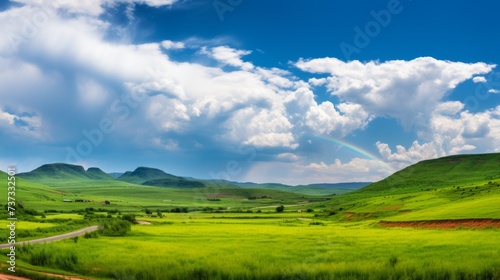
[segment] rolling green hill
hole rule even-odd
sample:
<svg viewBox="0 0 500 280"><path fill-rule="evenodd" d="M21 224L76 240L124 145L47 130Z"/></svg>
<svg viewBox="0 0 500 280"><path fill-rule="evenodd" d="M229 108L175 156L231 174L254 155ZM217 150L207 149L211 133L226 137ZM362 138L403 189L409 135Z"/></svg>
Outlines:
<svg viewBox="0 0 500 280"><path fill-rule="evenodd" d="M96 167L89 167L86 172L87 176L93 179L98 180L111 180L115 179L114 177L104 172L100 169Z"/></svg>
<svg viewBox="0 0 500 280"><path fill-rule="evenodd" d="M265 184L247 183L238 183L222 180L200 180L192 178L185 178L169 174L159 169L147 167L139 167L132 171L128 171L124 173L106 173L96 167L92 167L85 170L82 166L60 163L52 163L43 165L30 172L17 174L20 177L35 182L54 187L80 187L85 186L90 187L103 186L101 187L114 186L119 186L129 184L159 187L188 188L200 188L204 187L213 188L224 188L234 189L240 187L273 190L309 195L320 195L343 194L367 184L367 183L318 184L314 185L306 185L292 186L281 184L269 183Z"/></svg>
<svg viewBox="0 0 500 280"><path fill-rule="evenodd" d="M350 193L332 198L329 210L327 215L343 220L381 218L385 220L404 221L444 219L485 218L500 218L500 211L498 207L500 203L500 154L478 154L474 155L459 155L424 161L408 167L382 180Z"/></svg>
<svg viewBox="0 0 500 280"><path fill-rule="evenodd" d="M161 179L168 179L179 180L184 178L176 176L166 173L160 169L145 167L139 167L133 171L128 171L116 179L118 180L131 183L138 184L142 184L149 181Z"/></svg>
<svg viewBox="0 0 500 280"><path fill-rule="evenodd" d="M24 173L20 173L16 176L26 179L34 181L35 180L37 181L49 179L54 180L63 180L86 179L90 178L82 166L60 163L55 163L53 164L46 164L41 166L30 172Z"/></svg>
<svg viewBox="0 0 500 280"><path fill-rule="evenodd" d="M46 164L39 167L32 171L17 174L17 177L33 182L53 187L90 186L94 186L99 185L103 186L114 185L121 185L125 184L124 182L116 181L113 177L96 167L91 167L86 171L82 166L60 163L54 163L52 164Z"/></svg>
<svg viewBox="0 0 500 280"><path fill-rule="evenodd" d="M45 185L34 182L28 181L16 175L15 180L15 196L16 200L22 202L25 208L36 208L35 205L44 205L54 203L62 200L64 196L64 192L54 189ZM0 188L0 195L6 199L1 203L6 205L7 201L7 179L8 175L4 172L0 170L0 180L5 187Z"/></svg>
<svg viewBox="0 0 500 280"><path fill-rule="evenodd" d="M422 189L431 189L459 185L466 185L472 183L481 184L493 180L500 179L500 152L493 154L457 155L431 160L423 161L402 170L385 179L365 187L360 191L376 191L391 190L399 192L411 192Z"/></svg>
<svg viewBox="0 0 500 280"><path fill-rule="evenodd" d="M91 167L86 170L81 166L61 163L56 163L52 164L46 164L41 166L30 172L20 173L16 176L33 181L45 181L62 180L66 181L91 179L96 180L113 180L114 178L110 175L104 172L100 169L96 167Z"/></svg>

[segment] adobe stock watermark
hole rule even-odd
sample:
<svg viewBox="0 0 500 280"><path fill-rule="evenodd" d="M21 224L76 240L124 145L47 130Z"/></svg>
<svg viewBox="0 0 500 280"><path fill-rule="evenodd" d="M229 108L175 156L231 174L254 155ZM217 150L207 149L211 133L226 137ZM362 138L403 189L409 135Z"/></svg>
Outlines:
<svg viewBox="0 0 500 280"><path fill-rule="evenodd" d="M257 156L257 148L253 146L248 146L241 144L237 147L237 154L243 157L239 160L230 160L225 164L224 168L215 172L211 170L208 174L210 179L215 180L222 180L229 181L236 180L237 177L242 174L245 165L248 166L254 161ZM219 194L219 188L202 188L193 198L194 201L204 200L207 198L216 198Z"/></svg>
<svg viewBox="0 0 500 280"><path fill-rule="evenodd" d="M132 111L136 108L146 99L147 95L146 93L131 90L129 94L122 95L121 98L116 98L111 104L110 113L111 111L111 116L106 116L101 119L96 127L90 130L84 129L81 131L83 138L75 146L66 146L65 148L67 152L66 158L66 162L75 163L91 155L95 147L96 147L103 143L105 136L114 132L115 131L117 122L122 122L129 118ZM156 69L147 68L146 70L147 74L143 80L150 78L154 80L160 80L167 73L156 67Z"/></svg>
<svg viewBox="0 0 500 280"><path fill-rule="evenodd" d="M231 160L227 162L224 169L217 172L209 172L210 179L220 179L229 181L240 175L243 171L242 164L243 163L249 164L254 161L257 155L257 149L252 146L245 146L242 144L238 146L237 153L242 156L247 156L247 158L242 161Z"/></svg>
<svg viewBox="0 0 500 280"><path fill-rule="evenodd" d="M6 59L1 56L0 57L0 70L2 70L6 68L7 63Z"/></svg>
<svg viewBox="0 0 500 280"><path fill-rule="evenodd" d="M224 21L224 14L228 12L233 12L237 6L238 6L244 1L242 0L213 0L212 4L221 22Z"/></svg>
<svg viewBox="0 0 500 280"><path fill-rule="evenodd" d="M21 16L22 24L18 26L20 28L18 32L10 32L5 35L7 39L10 43L13 50L17 50L20 44L24 42L28 42L29 40L33 39L39 34L40 30L47 26L50 22L50 18L57 14L58 4L59 6L60 2L56 0L50 2L50 6L38 7L32 15L28 16Z"/></svg>
<svg viewBox="0 0 500 280"><path fill-rule="evenodd" d="M399 0L389 0L385 9L383 9L377 12L373 10L369 12L373 20L367 22L362 28L358 26L354 26L354 35L352 43L348 43L344 41L339 44L339 47L347 61L351 60L352 54L358 54L371 43L371 41L381 33L383 29L390 25L394 15L400 14L404 8Z"/></svg>
<svg viewBox="0 0 500 280"><path fill-rule="evenodd" d="M8 241L8 247L9 251L6 255L8 258L7 262L9 265L8 270L15 273L16 261L16 250L15 246L16 240L16 220L17 222L16 213L16 168L12 166L9 166L7 172L7 200L8 222L7 227L9 228Z"/></svg>
<svg viewBox="0 0 500 280"><path fill-rule="evenodd" d="M486 82L480 82L476 87L474 94L467 96L464 100L465 106L469 111L473 111L477 110L481 102L486 100L495 94L500 94L500 72L495 72L491 71L486 77Z"/></svg>

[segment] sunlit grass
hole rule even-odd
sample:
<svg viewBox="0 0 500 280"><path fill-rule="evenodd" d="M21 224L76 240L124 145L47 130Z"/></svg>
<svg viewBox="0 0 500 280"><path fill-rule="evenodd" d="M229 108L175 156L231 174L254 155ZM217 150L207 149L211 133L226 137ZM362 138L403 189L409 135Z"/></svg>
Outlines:
<svg viewBox="0 0 500 280"><path fill-rule="evenodd" d="M429 279L441 273L476 275L490 270L497 273L500 262L500 230L444 230L381 228L369 222L339 224L327 221L324 225L310 225L308 221L293 219L257 219L247 223L241 223L241 219L234 218L230 219L210 218L205 215L172 219L168 218L157 219L166 224L135 225L129 236L120 238L100 237L96 239L80 239L77 244L70 240L43 245L54 251L74 251L78 254L79 266L74 272L97 277L108 277L122 279L117 275L126 274L137 275L145 273L154 279L191 278L198 273L206 273L210 279L235 278L269 278L285 276L308 275L312 277L327 279L337 275L379 275L381 279L391 275L414 275ZM393 268L390 261L391 257L398 259Z"/></svg>

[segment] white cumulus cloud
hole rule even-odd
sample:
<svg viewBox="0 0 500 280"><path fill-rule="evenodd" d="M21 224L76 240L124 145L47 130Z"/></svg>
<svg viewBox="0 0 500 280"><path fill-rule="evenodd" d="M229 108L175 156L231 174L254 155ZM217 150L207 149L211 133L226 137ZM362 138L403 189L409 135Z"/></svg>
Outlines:
<svg viewBox="0 0 500 280"><path fill-rule="evenodd" d="M168 50L172 49L173 50L184 49L185 47L185 46L184 42L177 42L169 40L165 40L161 42L161 46L164 48Z"/></svg>
<svg viewBox="0 0 500 280"><path fill-rule="evenodd" d="M205 54L224 64L232 66L239 67L244 70L250 70L254 68L253 64L249 62L244 62L241 57L246 55L251 54L251 51L241 50L234 49L227 46L217 46L219 47L207 48L202 48L201 53Z"/></svg>
<svg viewBox="0 0 500 280"><path fill-rule="evenodd" d="M473 77L473 79L472 79L474 83L485 83L487 82L485 77L481 76L475 76L477 77Z"/></svg>
<svg viewBox="0 0 500 280"><path fill-rule="evenodd" d="M421 57L409 61L401 60L395 60L382 62L376 61L363 62L357 61L344 62L336 58L323 58L307 60L301 59L294 64L301 70L313 73L326 73L332 75L327 80L327 87L331 94L338 96L341 100L362 105L365 111L372 115L392 117L399 120L407 130L413 125L425 122L433 112L447 92L453 89L460 83L478 74L484 74L491 71L496 65L481 63L468 63L444 61L429 57Z"/></svg>

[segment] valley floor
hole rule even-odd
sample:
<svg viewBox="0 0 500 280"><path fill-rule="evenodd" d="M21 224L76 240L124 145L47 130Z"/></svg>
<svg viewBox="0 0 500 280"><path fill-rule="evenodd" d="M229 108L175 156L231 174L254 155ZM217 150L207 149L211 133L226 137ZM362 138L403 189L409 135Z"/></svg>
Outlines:
<svg viewBox="0 0 500 280"><path fill-rule="evenodd" d="M319 220L311 213L284 213L279 214L232 213L216 214L200 213L168 214L162 218L147 218L151 225L143 224L135 225L126 237L116 237L80 238L76 243L72 240L65 240L53 243L33 246L19 255L19 266L30 270L37 269L45 272L59 274L71 273L95 279L500 279L500 229L435 229L388 227L379 226L378 221L343 222ZM42 265L33 266L33 258L43 252L48 260ZM56 262L65 254L73 254L76 260L74 264Z"/></svg>

